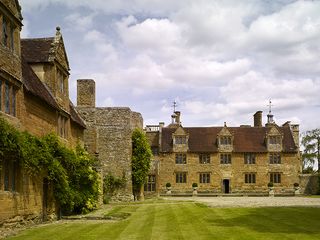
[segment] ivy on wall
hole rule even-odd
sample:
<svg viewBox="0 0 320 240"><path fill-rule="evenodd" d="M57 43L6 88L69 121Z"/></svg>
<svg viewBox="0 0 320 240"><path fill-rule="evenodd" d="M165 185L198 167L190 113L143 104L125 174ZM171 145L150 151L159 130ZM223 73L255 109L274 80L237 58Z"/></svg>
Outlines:
<svg viewBox="0 0 320 240"><path fill-rule="evenodd" d="M53 187L53 193L56 201L64 214L79 213L83 213L92 210L96 207L101 190L99 188L100 184L98 174L94 169L95 161L79 144L75 150L65 147L59 140L55 134L49 134L41 138L33 136L27 132L20 132L12 126L4 119L0 118L0 156L4 157L9 156L19 160L20 166L31 176L35 178L43 177L47 177Z"/></svg>

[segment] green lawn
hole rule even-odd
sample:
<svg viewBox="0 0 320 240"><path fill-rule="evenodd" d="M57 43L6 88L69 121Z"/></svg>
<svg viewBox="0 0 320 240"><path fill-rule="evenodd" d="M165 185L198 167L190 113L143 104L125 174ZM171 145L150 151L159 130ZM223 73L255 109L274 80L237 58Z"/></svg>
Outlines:
<svg viewBox="0 0 320 240"><path fill-rule="evenodd" d="M142 204L115 205L112 210L105 214L106 217L125 218L127 219L116 221L101 221L101 222L89 220L85 222L81 222L71 221L38 227L24 231L19 235L9 239L34 240L66 240L73 239L77 240L108 239L123 239L127 240L134 239L193 239L197 240L206 239L242 239L246 240L255 239L304 239L320 239L320 208L216 208L209 208L202 204L190 202L166 202L161 201Z"/></svg>

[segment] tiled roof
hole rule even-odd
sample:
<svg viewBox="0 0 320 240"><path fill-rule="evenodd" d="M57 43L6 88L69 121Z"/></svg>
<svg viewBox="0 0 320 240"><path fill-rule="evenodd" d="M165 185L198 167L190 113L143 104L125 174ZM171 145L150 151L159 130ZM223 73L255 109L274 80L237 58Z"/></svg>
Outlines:
<svg viewBox="0 0 320 240"><path fill-rule="evenodd" d="M28 63L32 63L47 62L49 61L50 52L54 41L54 38L37 38L35 39L21 39L21 48L25 58Z"/></svg>
<svg viewBox="0 0 320 240"><path fill-rule="evenodd" d="M79 115L76 110L74 106L70 100L70 110L71 120L73 121L79 125L84 128L86 128L86 126L84 122Z"/></svg>
<svg viewBox="0 0 320 240"><path fill-rule="evenodd" d="M232 151L241 153L246 152L268 152L266 144L265 139L268 129L267 127L228 127L228 130L233 134L234 138L233 146L234 150ZM188 147L190 152L218 152L217 139L217 134L221 131L222 127L195 127L187 128L183 128L189 135ZM279 129L283 135L283 151L288 153L293 152L297 152L293 137L289 126L282 126L284 127L279 127ZM172 134L177 129L173 128L162 128L162 152L171 152L173 147Z"/></svg>
<svg viewBox="0 0 320 240"><path fill-rule="evenodd" d="M25 88L28 92L39 98L44 101L55 109L60 110L60 108L58 104L47 88L41 81L34 72L25 59L23 55L22 58L22 77Z"/></svg>

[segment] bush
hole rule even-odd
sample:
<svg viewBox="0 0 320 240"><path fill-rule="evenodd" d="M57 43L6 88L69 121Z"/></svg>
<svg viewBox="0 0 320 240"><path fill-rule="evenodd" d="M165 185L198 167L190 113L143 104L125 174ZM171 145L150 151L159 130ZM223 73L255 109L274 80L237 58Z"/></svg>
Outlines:
<svg viewBox="0 0 320 240"><path fill-rule="evenodd" d="M296 182L292 185L294 185L294 187L299 187L299 183Z"/></svg>
<svg viewBox="0 0 320 240"><path fill-rule="evenodd" d="M170 188L171 187L171 183L167 182L169 183L166 183L166 188Z"/></svg>
<svg viewBox="0 0 320 240"><path fill-rule="evenodd" d="M197 183L192 183L192 187L194 188L199 186L198 185Z"/></svg>
<svg viewBox="0 0 320 240"><path fill-rule="evenodd" d="M274 186L273 182L269 182L267 186L270 188Z"/></svg>

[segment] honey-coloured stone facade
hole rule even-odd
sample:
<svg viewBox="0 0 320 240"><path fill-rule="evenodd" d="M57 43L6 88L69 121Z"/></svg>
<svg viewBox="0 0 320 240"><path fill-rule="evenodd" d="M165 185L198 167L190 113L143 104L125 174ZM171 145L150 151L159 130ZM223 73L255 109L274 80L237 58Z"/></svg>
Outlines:
<svg viewBox="0 0 320 240"><path fill-rule="evenodd" d="M171 183L171 194L179 194L192 193L192 183L198 183L197 194L255 194L264 195L268 193L268 182L274 182L275 194L294 194L293 183L300 183L300 176L302 167L299 147L294 139L297 135L298 126L291 127L289 123L279 126L274 123L264 127L260 125L262 113L260 110L255 116L254 122L258 126L228 127L225 123L224 127L203 127L188 128L174 122L165 128L162 122L157 126L147 126L145 130L154 154L152 168L149 174L156 177L155 188L146 194L166 194L166 183ZM185 136L188 141L176 142L175 136ZM273 136L279 136L280 142L275 142ZM182 161L180 155L184 156Z"/></svg>

